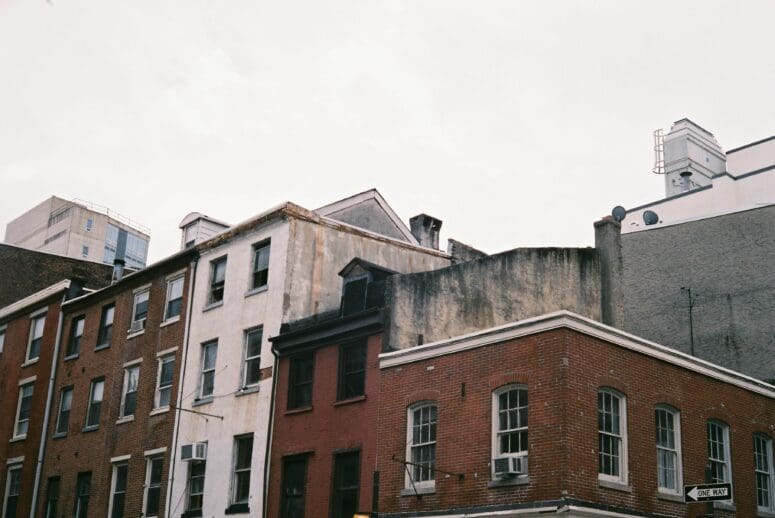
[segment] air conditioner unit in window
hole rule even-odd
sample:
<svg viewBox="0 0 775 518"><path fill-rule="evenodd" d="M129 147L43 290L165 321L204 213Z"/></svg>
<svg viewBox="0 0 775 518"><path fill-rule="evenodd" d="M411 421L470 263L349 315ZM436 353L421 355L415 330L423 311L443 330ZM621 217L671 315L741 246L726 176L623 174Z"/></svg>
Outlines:
<svg viewBox="0 0 775 518"><path fill-rule="evenodd" d="M181 448L181 461L205 461L207 452L207 443L192 443L194 444L183 445Z"/></svg>
<svg viewBox="0 0 775 518"><path fill-rule="evenodd" d="M502 457L494 459L494 468L495 476L499 478L511 477L521 475L527 475L527 456L522 456L520 457Z"/></svg>
<svg viewBox="0 0 775 518"><path fill-rule="evenodd" d="M141 319L143 320L133 321L130 327L130 333L133 333L138 332L143 330L145 326L145 319Z"/></svg>

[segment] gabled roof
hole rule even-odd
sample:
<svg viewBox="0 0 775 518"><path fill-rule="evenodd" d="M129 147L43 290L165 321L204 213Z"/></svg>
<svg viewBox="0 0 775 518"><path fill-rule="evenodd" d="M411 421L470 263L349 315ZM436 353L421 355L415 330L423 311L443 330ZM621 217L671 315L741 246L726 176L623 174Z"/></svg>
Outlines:
<svg viewBox="0 0 775 518"><path fill-rule="evenodd" d="M360 258L356 257L349 262L339 273L338 275L342 277L347 277L356 267L360 267L366 270L375 271L389 275L394 275L400 273L395 271L368 261L366 261Z"/></svg>

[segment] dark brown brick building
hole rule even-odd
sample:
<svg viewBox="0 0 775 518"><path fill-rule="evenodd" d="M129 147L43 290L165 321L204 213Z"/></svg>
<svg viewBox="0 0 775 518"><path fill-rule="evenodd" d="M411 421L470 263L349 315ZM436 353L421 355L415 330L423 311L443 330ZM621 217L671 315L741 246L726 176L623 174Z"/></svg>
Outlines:
<svg viewBox="0 0 775 518"><path fill-rule="evenodd" d="M705 504L684 504L683 485L704 483L706 465L716 481L732 482L733 500L716 504L715 516L771 516L773 511L772 439L775 434L775 387L564 311L437 342L384 354L380 358L382 375L377 464L380 475L379 512L386 516L518 515L523 516L695 516L703 514Z"/></svg>
<svg viewBox="0 0 775 518"><path fill-rule="evenodd" d="M133 274L106 288L69 302L64 307L64 321L57 379L54 389L38 512L39 516L163 516L175 415L179 367L182 360L188 299L189 271L195 252L189 249Z"/></svg>

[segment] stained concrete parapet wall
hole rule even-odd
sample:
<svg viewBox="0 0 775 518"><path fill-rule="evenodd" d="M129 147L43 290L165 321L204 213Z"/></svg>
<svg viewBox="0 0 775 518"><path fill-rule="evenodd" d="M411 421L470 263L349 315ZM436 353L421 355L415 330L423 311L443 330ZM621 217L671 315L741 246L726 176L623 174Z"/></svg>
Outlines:
<svg viewBox="0 0 775 518"><path fill-rule="evenodd" d="M521 248L428 272L394 276L388 279L387 295L388 321L386 325L387 347L395 349L410 347L471 332L562 309L566 309L597 320L601 320L601 264L598 252L592 248Z"/></svg>

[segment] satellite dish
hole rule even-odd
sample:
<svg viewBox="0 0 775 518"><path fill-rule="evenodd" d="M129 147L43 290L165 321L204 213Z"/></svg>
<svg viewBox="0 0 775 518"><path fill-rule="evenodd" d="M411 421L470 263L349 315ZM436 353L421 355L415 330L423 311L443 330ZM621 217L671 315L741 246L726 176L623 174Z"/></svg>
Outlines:
<svg viewBox="0 0 775 518"><path fill-rule="evenodd" d="M658 215L653 211L649 210L645 210L643 214L643 218L645 225L652 225L658 223L659 219Z"/></svg>
<svg viewBox="0 0 775 518"><path fill-rule="evenodd" d="M612 215L615 221L620 222L624 220L626 215L626 210L624 207L620 206L615 206L612 210Z"/></svg>

